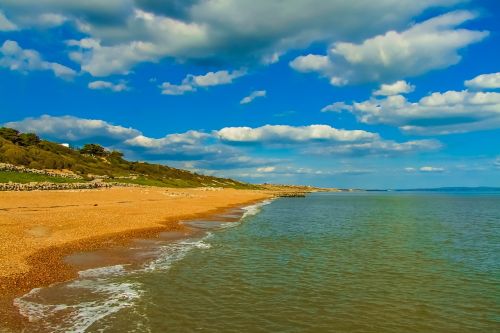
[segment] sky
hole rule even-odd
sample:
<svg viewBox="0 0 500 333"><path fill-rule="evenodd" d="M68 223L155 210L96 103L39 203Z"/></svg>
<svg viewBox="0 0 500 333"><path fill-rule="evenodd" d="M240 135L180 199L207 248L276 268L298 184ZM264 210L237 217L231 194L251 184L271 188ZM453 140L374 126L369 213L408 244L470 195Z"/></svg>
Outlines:
<svg viewBox="0 0 500 333"><path fill-rule="evenodd" d="M266 182L349 188L402 188L456 186L500 186L500 2L495 0L430 0L412 1L390 0L284 0L266 1L244 0L97 0L77 1L55 0L0 0L0 124L26 132L36 132L43 138L76 146L94 142L124 152L127 159L166 164L206 174L233 178L254 183Z"/></svg>

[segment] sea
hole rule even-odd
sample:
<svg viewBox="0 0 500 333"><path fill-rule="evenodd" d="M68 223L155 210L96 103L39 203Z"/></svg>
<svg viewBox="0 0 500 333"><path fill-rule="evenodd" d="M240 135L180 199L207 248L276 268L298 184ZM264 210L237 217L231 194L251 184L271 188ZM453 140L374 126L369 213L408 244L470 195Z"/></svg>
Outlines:
<svg viewBox="0 0 500 333"><path fill-rule="evenodd" d="M14 301L27 320L25 332L320 332L393 333L500 332L500 192L458 192L382 192L314 193L304 198L281 198L231 211L209 220L183 222L197 231L187 238L173 235L154 240L136 240L111 264L81 270L77 279L34 290ZM79 264L104 253L82 253L67 259Z"/></svg>

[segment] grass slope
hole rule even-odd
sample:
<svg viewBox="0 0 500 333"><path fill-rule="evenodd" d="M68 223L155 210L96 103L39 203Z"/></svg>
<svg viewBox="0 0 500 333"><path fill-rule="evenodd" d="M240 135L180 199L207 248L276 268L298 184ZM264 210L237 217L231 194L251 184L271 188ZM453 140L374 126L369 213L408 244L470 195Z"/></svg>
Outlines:
<svg viewBox="0 0 500 333"><path fill-rule="evenodd" d="M36 174L28 173L24 173L9 171L0 171L0 183L6 183L10 182L19 183L42 182L61 183L71 183L82 182L81 180L64 178L62 177L57 177L45 175Z"/></svg>

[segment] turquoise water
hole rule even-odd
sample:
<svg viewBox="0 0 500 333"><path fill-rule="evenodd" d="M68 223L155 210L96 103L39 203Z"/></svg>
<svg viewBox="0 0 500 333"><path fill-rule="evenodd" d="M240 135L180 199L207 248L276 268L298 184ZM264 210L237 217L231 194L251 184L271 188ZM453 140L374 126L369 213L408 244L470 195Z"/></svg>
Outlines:
<svg viewBox="0 0 500 333"><path fill-rule="evenodd" d="M260 208L259 214L249 216L231 227L214 230L195 239L178 241L163 248L162 256L128 272L126 264L86 272L72 285L54 286L50 295L57 295L56 300L31 294L22 299L19 306L29 315L39 330L84 330L91 332L412 332L500 332L500 194L386 193L342 193L338 194L314 194L304 198L282 198ZM80 290L73 294L67 290Z"/></svg>

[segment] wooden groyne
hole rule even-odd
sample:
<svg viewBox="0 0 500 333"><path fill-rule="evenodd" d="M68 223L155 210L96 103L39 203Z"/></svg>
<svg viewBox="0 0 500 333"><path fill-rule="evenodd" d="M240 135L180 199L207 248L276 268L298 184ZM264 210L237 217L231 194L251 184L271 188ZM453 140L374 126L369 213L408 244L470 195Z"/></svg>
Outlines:
<svg viewBox="0 0 500 333"><path fill-rule="evenodd" d="M302 198L306 197L306 192L283 192L281 193L277 193L276 196L279 197L285 197L298 198Z"/></svg>

